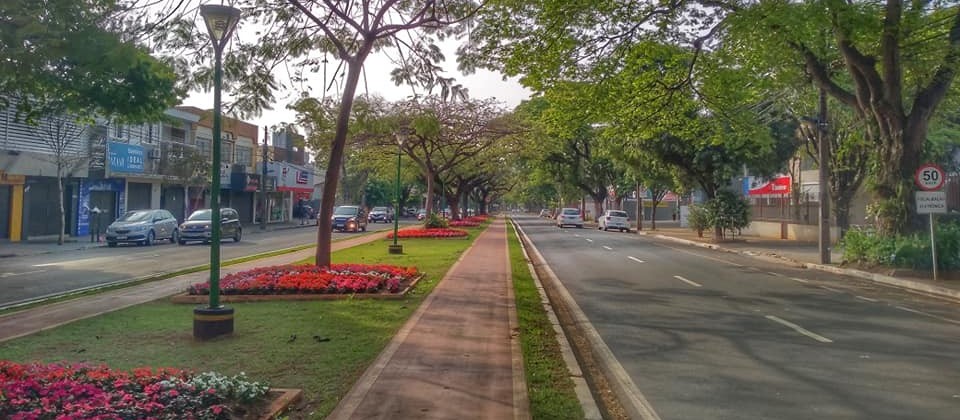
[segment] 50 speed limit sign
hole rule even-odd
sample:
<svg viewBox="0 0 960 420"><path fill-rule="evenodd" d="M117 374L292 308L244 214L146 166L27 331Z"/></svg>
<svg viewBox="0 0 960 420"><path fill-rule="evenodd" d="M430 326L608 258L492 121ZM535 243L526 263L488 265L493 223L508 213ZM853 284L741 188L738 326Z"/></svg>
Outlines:
<svg viewBox="0 0 960 420"><path fill-rule="evenodd" d="M921 190L928 191L934 191L938 190L943 186L945 179L945 172L938 165L930 163L925 163L919 167L915 175L915 183Z"/></svg>

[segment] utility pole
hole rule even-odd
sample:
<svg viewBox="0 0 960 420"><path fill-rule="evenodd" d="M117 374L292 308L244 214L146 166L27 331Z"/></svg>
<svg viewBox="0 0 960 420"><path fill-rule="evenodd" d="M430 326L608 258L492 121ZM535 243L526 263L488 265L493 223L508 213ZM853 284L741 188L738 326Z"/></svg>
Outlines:
<svg viewBox="0 0 960 420"><path fill-rule="evenodd" d="M262 169L260 186L262 207L262 211L260 223L260 230L266 230L268 211L268 204L266 187L267 173L268 140L269 132L269 128L265 124L264 129L264 135L262 153Z"/></svg>
<svg viewBox="0 0 960 420"><path fill-rule="evenodd" d="M819 109L817 121L818 139L819 181L819 239L818 244L821 264L827 264L831 262L830 241L829 178L829 155L830 157L827 112L827 103L825 89L819 88Z"/></svg>

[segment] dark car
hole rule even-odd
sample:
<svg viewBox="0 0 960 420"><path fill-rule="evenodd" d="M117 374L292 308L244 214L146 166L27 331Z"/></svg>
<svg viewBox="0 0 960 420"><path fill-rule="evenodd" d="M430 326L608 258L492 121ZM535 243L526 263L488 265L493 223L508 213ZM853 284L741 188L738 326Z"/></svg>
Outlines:
<svg viewBox="0 0 960 420"><path fill-rule="evenodd" d="M173 243L177 241L179 233L177 225L177 221L169 211L161 209L154 210L135 210L129 211L108 226L106 232L106 239L108 247L115 247L119 243L134 243L148 246L153 244L155 240L168 239Z"/></svg>
<svg viewBox="0 0 960 420"><path fill-rule="evenodd" d="M368 218L363 209L358 206L338 206L334 211L331 224L332 230L341 231L354 231L352 232L366 231Z"/></svg>
<svg viewBox="0 0 960 420"><path fill-rule="evenodd" d="M191 241L199 241L205 243L210 243L212 236L212 209L201 209L193 212L180 227L179 245L183 245ZM221 240L227 238L232 238L234 242L240 242L242 235L242 228L237 210L230 208L223 208L220 210L221 220Z"/></svg>
<svg viewBox="0 0 960 420"><path fill-rule="evenodd" d="M369 222L374 223L378 222L391 223L393 220L393 212L391 208L387 207L374 207L369 214Z"/></svg>

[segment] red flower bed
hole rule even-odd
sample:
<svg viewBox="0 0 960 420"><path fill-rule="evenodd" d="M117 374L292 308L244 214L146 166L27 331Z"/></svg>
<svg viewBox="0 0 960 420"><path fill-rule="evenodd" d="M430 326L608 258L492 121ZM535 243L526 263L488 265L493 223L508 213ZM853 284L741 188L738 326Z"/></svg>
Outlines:
<svg viewBox="0 0 960 420"><path fill-rule="evenodd" d="M451 238L464 237L468 236L468 232L460 229L436 228L410 228L406 229L398 230L398 238ZM393 239L393 234L392 232L387 235L387 239Z"/></svg>
<svg viewBox="0 0 960 420"><path fill-rule="evenodd" d="M60 363L48 364L21 364L0 360L0 418L13 420L62 419L230 419L230 403L222 392L209 386L209 382L197 379L206 374L195 376L188 372L175 369L160 369L140 368L129 372L112 370L105 366ZM247 383L257 389L251 394L264 395L267 389L266 385Z"/></svg>
<svg viewBox="0 0 960 420"><path fill-rule="evenodd" d="M394 294L401 290L401 283L411 281L420 274L414 267L399 267L387 265L335 264L328 267L321 267L311 264L261 267L224 276L220 281L221 294L234 295L309 294L376 293L385 290ZM209 281L192 285L188 289L189 295L209 295Z"/></svg>
<svg viewBox="0 0 960 420"><path fill-rule="evenodd" d="M464 220L458 220L450 221L449 224L450 227L475 227L480 226L481 222L466 219Z"/></svg>
<svg viewBox="0 0 960 420"><path fill-rule="evenodd" d="M480 223L482 223L488 220L490 216L484 215L478 215L474 216L470 216L464 219L464 220L469 221Z"/></svg>

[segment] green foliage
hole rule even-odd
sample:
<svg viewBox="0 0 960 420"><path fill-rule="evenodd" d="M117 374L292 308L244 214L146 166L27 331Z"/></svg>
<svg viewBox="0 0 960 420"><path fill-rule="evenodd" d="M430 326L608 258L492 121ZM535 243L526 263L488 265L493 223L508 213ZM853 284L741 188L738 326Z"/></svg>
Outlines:
<svg viewBox="0 0 960 420"><path fill-rule="evenodd" d="M436 213L428 213L424 220L424 228L445 228L449 227L449 222Z"/></svg>
<svg viewBox="0 0 960 420"><path fill-rule="evenodd" d="M701 205L693 205L689 206L687 222L691 229L697 232L701 237L703 232L711 227L711 221L707 209Z"/></svg>
<svg viewBox="0 0 960 420"><path fill-rule="evenodd" d="M715 198L708 201L704 206L709 225L715 228L720 228L724 231L737 231L749 225L750 208L749 203L734 193L729 191L721 191Z"/></svg>
<svg viewBox="0 0 960 420"><path fill-rule="evenodd" d="M866 229L853 229L848 231L841 242L844 262L915 269L931 269L933 265L929 234L923 233L908 235L896 235L882 236L873 228ZM948 270L960 269L960 222L938 224L936 236L938 263L938 268Z"/></svg>
<svg viewBox="0 0 960 420"><path fill-rule="evenodd" d="M177 86L176 75L171 67L150 56L146 49L127 39L121 28L108 26L108 22L116 22L123 8L114 0L47 1L4 1L0 7L0 76L0 92L20 99L15 106L28 123L35 123L44 115L67 113L87 118L97 115L132 121L157 120L164 110L176 104L186 92Z"/></svg>

